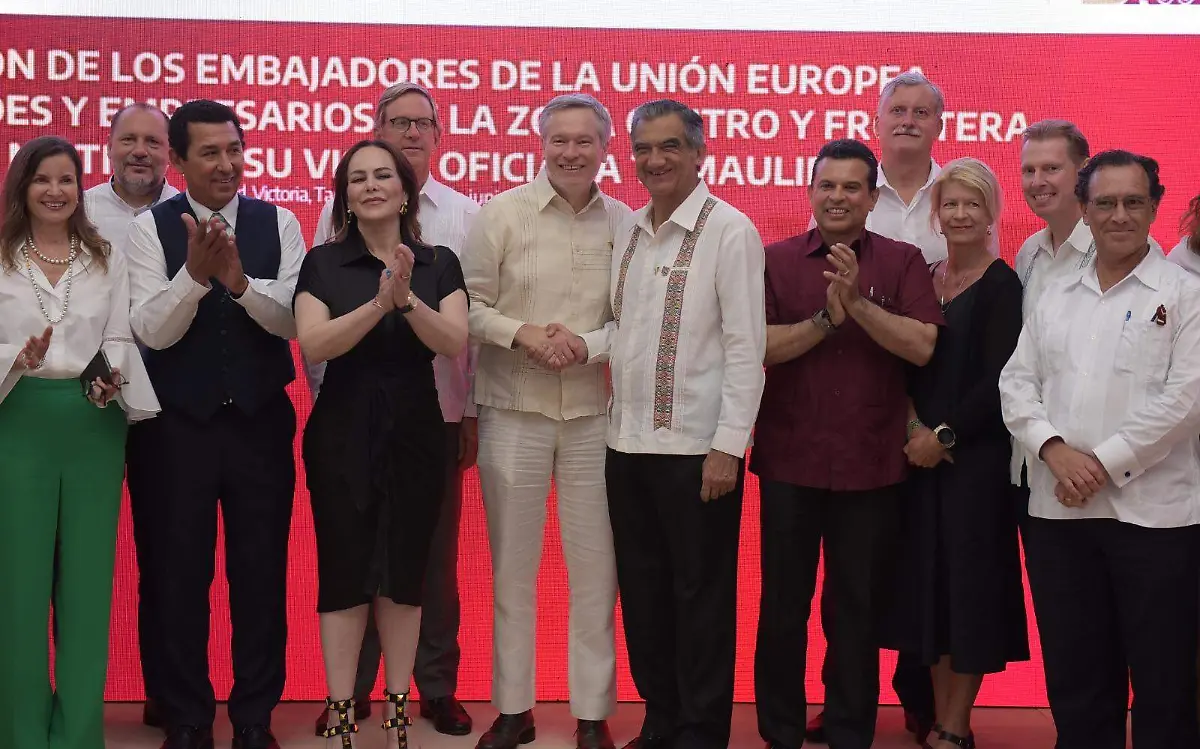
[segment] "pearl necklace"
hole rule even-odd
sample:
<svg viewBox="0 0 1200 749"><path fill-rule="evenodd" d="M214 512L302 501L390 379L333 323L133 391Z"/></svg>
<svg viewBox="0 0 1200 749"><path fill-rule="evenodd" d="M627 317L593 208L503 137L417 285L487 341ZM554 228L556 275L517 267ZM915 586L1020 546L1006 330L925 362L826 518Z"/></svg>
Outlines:
<svg viewBox="0 0 1200 749"><path fill-rule="evenodd" d="M51 258L44 255L36 245L31 235L26 237L26 244L40 260L48 264L57 265L70 265L74 260L78 247L78 238L72 234L69 255L65 258Z"/></svg>
<svg viewBox="0 0 1200 749"><path fill-rule="evenodd" d="M39 286L33 272L33 263L26 248L22 246L21 251L25 261L26 270L43 316L50 325L56 325L64 320L68 311L74 275L74 260L78 257L79 247L79 239L77 235L72 235L70 242L70 250L68 256L65 260L54 260L45 258L37 249L34 244L31 236L27 238L26 243L40 259L53 264L67 265L66 287L64 292L62 313L55 320L48 312Z"/></svg>

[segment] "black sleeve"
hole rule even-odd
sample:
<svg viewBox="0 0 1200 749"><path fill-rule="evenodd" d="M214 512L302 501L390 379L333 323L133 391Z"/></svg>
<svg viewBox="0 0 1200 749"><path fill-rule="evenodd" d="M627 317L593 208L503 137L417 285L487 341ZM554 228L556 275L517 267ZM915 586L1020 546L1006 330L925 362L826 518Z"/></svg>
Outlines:
<svg viewBox="0 0 1200 749"><path fill-rule="evenodd" d="M323 248L315 248L306 254L299 273L293 299L293 310L295 305L295 299L302 292L306 292L328 306L329 302L326 286L321 268L325 253L320 250Z"/></svg>
<svg viewBox="0 0 1200 749"><path fill-rule="evenodd" d="M966 391L942 421L953 429L958 443L970 440L981 433L994 432L1002 424L1001 403L998 385L1000 374L1016 348L1022 325L1022 286L1016 273L1004 263L996 263L985 275L993 276L978 290L988 298L979 300L981 317L973 327L979 333L982 364L981 376Z"/></svg>
<svg viewBox="0 0 1200 749"><path fill-rule="evenodd" d="M466 293L465 280L459 259L451 249L440 246L436 248L437 262L439 269L437 291L439 300L443 299L459 289Z"/></svg>

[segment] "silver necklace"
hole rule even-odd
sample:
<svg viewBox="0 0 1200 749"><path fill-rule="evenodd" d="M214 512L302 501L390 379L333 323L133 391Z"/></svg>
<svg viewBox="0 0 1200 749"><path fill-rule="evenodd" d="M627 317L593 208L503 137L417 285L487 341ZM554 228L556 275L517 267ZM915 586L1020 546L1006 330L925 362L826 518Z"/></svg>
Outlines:
<svg viewBox="0 0 1200 749"><path fill-rule="evenodd" d="M50 325L58 325L67 315L73 282L74 270L74 260L78 257L79 245L79 239L77 235L72 235L70 242L70 250L66 261L46 261L58 264L67 264L66 283L63 300L63 307L61 313L56 320L49 314L39 286L33 273L33 263L26 248L22 246L21 251L25 261L26 270L42 313L44 317ZM33 244L32 237L28 237L26 242L41 259L45 259Z"/></svg>

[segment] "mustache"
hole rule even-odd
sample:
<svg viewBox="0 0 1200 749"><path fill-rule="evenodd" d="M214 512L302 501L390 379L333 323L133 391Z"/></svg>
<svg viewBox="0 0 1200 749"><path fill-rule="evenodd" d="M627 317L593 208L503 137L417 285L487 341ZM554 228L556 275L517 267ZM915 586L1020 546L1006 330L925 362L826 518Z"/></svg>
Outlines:
<svg viewBox="0 0 1200 749"><path fill-rule="evenodd" d="M893 135L903 135L920 136L921 134L920 129L913 127L899 127L893 130Z"/></svg>
<svg viewBox="0 0 1200 749"><path fill-rule="evenodd" d="M153 167L153 163L148 159L141 160L137 159L130 159L125 162L124 166L127 167L132 166Z"/></svg>

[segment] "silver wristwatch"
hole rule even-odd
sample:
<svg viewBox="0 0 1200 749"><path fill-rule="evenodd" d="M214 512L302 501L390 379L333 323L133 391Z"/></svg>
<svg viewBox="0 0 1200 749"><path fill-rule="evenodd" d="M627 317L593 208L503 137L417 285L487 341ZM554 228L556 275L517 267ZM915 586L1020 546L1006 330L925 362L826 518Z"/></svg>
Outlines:
<svg viewBox="0 0 1200 749"><path fill-rule="evenodd" d="M813 315L810 319L826 337L836 332L837 328L833 323L826 308L821 308L818 312Z"/></svg>

